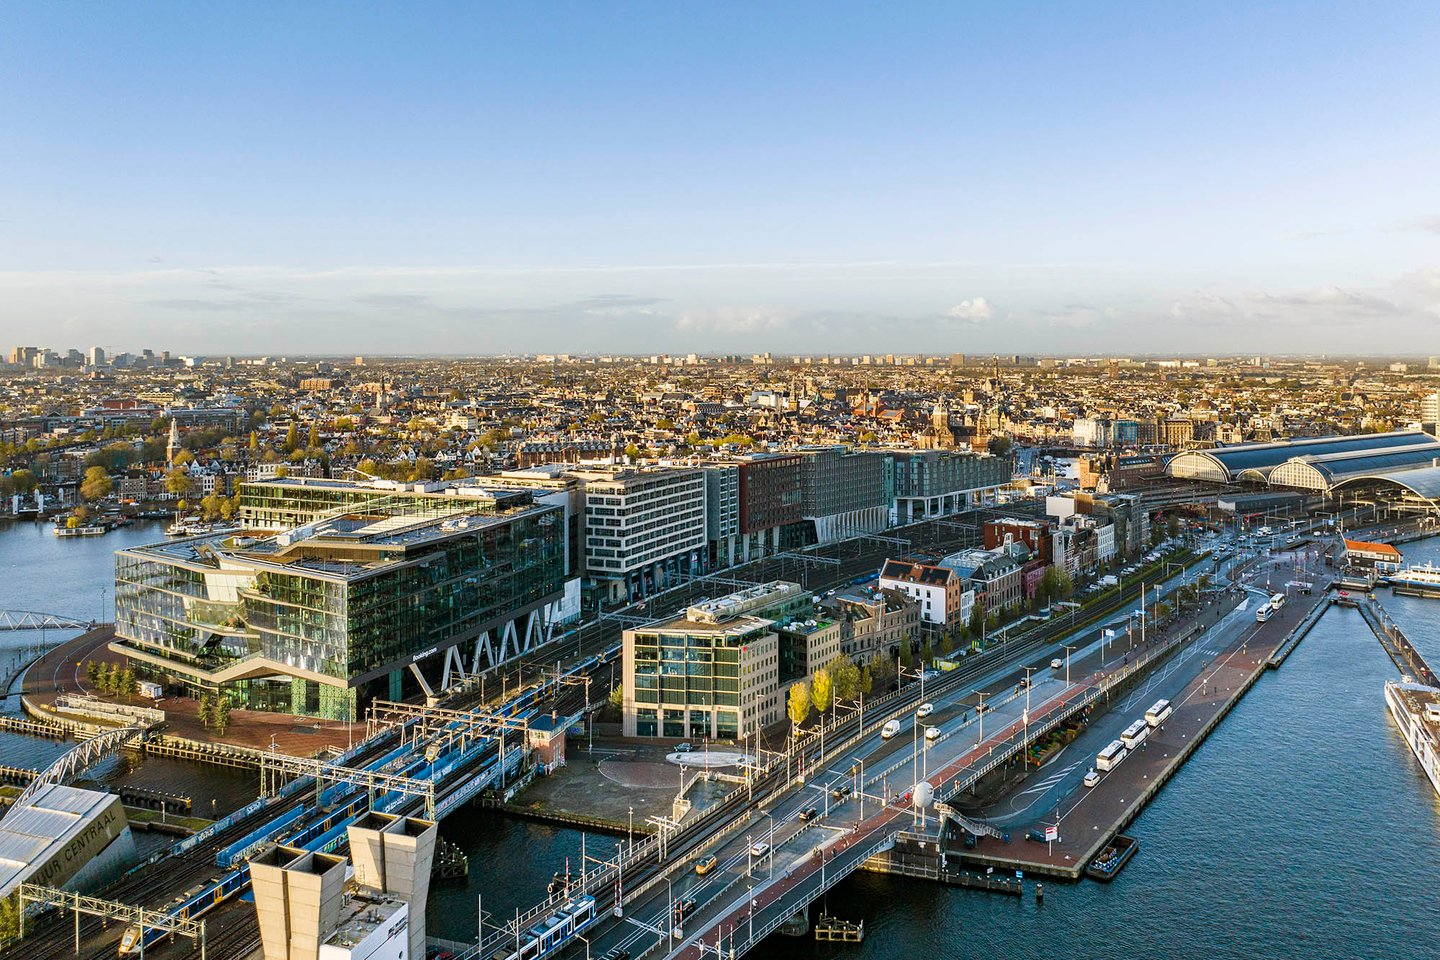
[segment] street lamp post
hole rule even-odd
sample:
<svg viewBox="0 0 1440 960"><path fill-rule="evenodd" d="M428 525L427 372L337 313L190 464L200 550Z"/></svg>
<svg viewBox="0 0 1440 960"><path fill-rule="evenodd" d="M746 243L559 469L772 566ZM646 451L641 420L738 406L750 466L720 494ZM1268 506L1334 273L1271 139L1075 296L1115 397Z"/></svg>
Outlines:
<svg viewBox="0 0 1440 960"><path fill-rule="evenodd" d="M1065 645L1066 657L1065 663L1066 669L1066 682L1067 688L1070 684L1070 655L1077 647L1070 645Z"/></svg>

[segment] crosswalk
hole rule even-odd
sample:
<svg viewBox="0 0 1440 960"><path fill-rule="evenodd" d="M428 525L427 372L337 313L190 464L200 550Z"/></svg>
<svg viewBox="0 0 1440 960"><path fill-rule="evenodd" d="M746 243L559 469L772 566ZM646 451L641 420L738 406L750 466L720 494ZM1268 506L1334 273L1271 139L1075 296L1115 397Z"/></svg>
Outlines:
<svg viewBox="0 0 1440 960"><path fill-rule="evenodd" d="M1048 790L1071 774L1075 769L1084 764L1085 760L1076 760L1057 773L1049 775L1025 790L1020 792L1017 796L1024 796Z"/></svg>

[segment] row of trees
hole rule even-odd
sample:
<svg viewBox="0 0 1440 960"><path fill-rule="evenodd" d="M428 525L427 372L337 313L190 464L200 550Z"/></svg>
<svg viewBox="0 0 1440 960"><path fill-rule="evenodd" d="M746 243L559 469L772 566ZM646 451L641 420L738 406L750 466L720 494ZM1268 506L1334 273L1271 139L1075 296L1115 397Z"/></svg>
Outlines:
<svg viewBox="0 0 1440 960"><path fill-rule="evenodd" d="M133 670L129 667L122 669L111 663L104 664L91 660L86 663L87 683L103 695L120 697L126 699L132 698L138 694L138 681Z"/></svg>
<svg viewBox="0 0 1440 960"><path fill-rule="evenodd" d="M825 666L819 668L809 680L798 681L789 688L788 713L793 725L798 728L808 719L811 709L823 716L835 703L854 700L863 694L868 695L873 688L874 678L870 666L858 667L851 658L844 654L839 654Z"/></svg>

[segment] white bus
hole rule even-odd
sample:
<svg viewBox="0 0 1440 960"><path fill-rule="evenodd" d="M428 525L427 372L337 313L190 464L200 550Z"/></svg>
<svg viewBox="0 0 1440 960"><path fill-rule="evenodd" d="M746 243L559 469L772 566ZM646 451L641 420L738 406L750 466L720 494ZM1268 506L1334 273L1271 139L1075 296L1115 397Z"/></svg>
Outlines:
<svg viewBox="0 0 1440 960"><path fill-rule="evenodd" d="M1257 609L1255 615L1255 619L1257 623L1263 623L1268 621L1271 617L1274 611L1270 603L1266 602Z"/></svg>
<svg viewBox="0 0 1440 960"><path fill-rule="evenodd" d="M1112 742L1097 754L1095 766L1097 770L1106 771L1113 769L1123 761L1128 753L1124 744L1117 740Z"/></svg>
<svg viewBox="0 0 1440 960"><path fill-rule="evenodd" d="M1153 728L1158 728L1170 717L1173 711L1170 701L1161 698L1145 713L1145 721Z"/></svg>
<svg viewBox="0 0 1440 960"><path fill-rule="evenodd" d="M1147 738L1150 728L1146 720L1142 718L1135 721L1121 734L1120 741L1128 751L1133 751Z"/></svg>
<svg viewBox="0 0 1440 960"><path fill-rule="evenodd" d="M1277 611L1285 605L1286 601L1286 596L1282 593L1276 593L1270 599L1270 604L1273 610Z"/></svg>

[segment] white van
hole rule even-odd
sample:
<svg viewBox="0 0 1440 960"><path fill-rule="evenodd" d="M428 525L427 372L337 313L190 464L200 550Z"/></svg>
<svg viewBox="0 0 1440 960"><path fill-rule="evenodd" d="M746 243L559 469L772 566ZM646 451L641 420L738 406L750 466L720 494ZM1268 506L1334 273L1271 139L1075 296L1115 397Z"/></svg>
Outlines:
<svg viewBox="0 0 1440 960"><path fill-rule="evenodd" d="M916 717L922 719L927 717L933 713L934 709L934 705L928 702L920 704L916 711Z"/></svg>
<svg viewBox="0 0 1440 960"><path fill-rule="evenodd" d="M883 726L881 733L882 739L888 740L899 733L901 726L899 719L892 719Z"/></svg>
<svg viewBox="0 0 1440 960"><path fill-rule="evenodd" d="M941 735L941 729L937 726L927 726L925 734L925 740L932 742L938 740Z"/></svg>

